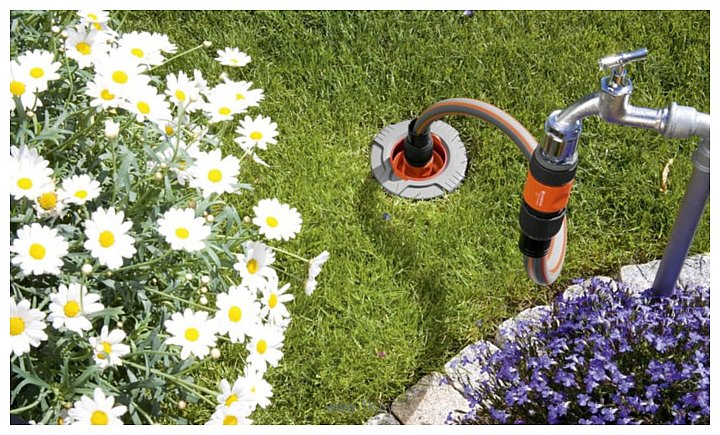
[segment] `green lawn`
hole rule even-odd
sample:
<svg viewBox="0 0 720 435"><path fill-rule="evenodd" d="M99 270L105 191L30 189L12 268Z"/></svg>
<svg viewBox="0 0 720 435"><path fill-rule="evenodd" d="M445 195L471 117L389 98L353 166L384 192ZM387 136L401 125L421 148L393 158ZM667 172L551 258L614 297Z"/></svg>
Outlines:
<svg viewBox="0 0 720 435"><path fill-rule="evenodd" d="M506 109L540 138L547 114L600 87L596 60L609 53L649 47L649 61L631 67L637 105L661 107L673 100L709 112L709 12L478 12L470 19L460 12L140 12L127 13L121 31L146 30L164 32L182 49L208 40L215 44L210 52L198 51L167 66L167 72L200 66L215 84L223 68L213 60L215 49L235 45L252 56L253 62L243 69L227 71L232 78L252 80L267 93L260 111L278 123L281 133L279 144L263 155L275 168L247 167L243 177L257 189L238 198L238 207L251 215L251 207L259 198L276 197L299 208L305 223L299 238L286 245L309 257L326 248L332 253L315 295L307 299L296 284L297 300L290 305L294 318L287 336L283 364L267 374L275 392L271 407L252 416L260 424L362 423L374 413L361 405L383 406L472 341L492 336L498 323L525 308L547 302L575 277L616 273L620 265L660 258L690 173L694 141L668 141L654 133L611 126L592 118L585 122L578 173L569 208L569 243L563 276L552 288L537 287L526 277L516 245L518 237L517 215L527 162L504 135L475 120L452 118L448 121L461 132L470 156L467 179L457 192L441 200L411 202L385 194L369 173L370 140L383 126L416 116L429 104L450 97L474 97ZM226 347L225 357L197 373L199 381L213 387L221 376L234 379L242 365ZM691 252L709 251L709 215L705 214ZM660 193L661 170L674 157L668 193ZM211 412L190 407L182 415L191 419L206 419ZM332 412L332 405L357 405L356 412ZM238 151L228 135L225 151Z"/></svg>

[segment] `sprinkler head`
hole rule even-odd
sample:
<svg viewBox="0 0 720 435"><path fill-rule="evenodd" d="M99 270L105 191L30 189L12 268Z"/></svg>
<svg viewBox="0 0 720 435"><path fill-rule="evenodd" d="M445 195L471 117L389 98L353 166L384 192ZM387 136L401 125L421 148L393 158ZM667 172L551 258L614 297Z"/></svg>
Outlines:
<svg viewBox="0 0 720 435"><path fill-rule="evenodd" d="M449 125L441 121L436 121L431 124L427 134L413 136L411 121L405 121L385 127L373 140L370 157L372 174L387 192L406 198L415 199L431 199L454 191L460 184L464 178L467 165L467 156L466 151L457 131Z"/></svg>

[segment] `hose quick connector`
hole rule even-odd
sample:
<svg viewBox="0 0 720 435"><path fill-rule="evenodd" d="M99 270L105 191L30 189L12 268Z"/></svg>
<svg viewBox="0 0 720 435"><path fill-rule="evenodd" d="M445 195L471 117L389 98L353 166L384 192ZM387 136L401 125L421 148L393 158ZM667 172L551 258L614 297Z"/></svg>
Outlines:
<svg viewBox="0 0 720 435"><path fill-rule="evenodd" d="M542 145L542 148L547 158L557 163L565 163L571 160L576 153L577 146L582 128L582 122L578 120L571 124L561 124L558 120L558 115L562 112L558 110L550 114L545 125L545 139Z"/></svg>
<svg viewBox="0 0 720 435"><path fill-rule="evenodd" d="M565 165L552 161L539 146L533 154L525 184L519 218L521 233L519 244L520 251L528 257L537 258L544 257L549 250L551 241L561 229L576 171L578 159L576 152Z"/></svg>
<svg viewBox="0 0 720 435"><path fill-rule="evenodd" d="M417 118L411 121L408 126L408 132L404 142L404 156L407 163L415 167L423 167L429 163L433 156L433 148L434 144L431 135L429 127L423 132L414 132L414 128Z"/></svg>

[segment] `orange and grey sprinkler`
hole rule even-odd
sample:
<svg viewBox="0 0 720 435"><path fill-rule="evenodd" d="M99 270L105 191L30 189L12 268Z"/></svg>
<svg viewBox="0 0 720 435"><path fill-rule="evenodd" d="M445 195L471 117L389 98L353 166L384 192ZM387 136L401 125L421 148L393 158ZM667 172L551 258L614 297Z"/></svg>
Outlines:
<svg viewBox="0 0 720 435"><path fill-rule="evenodd" d="M504 132L530 161L519 218L521 233L519 244L528 276L538 284L550 285L558 278L564 262L567 232L566 210L578 162L578 143L584 118L596 115L608 123L653 130L669 138L700 137L698 148L693 156L694 169L651 291L656 296L668 296L672 292L709 197L710 161L710 116L693 108L672 103L661 110L632 106L629 99L634 88L624 69L629 63L647 58L647 49L640 49L632 52L615 54L600 60L600 69L611 69L611 75L601 79L601 90L582 98L564 110L551 113L545 125L545 136L542 147L521 124L507 113L487 103L469 99L453 99L442 101L429 107L416 119L387 127L375 137L371 152L371 162L373 175L388 192L408 198L429 199L454 191L463 179L467 163L466 152L455 129L437 120L448 115L464 115L483 119Z"/></svg>

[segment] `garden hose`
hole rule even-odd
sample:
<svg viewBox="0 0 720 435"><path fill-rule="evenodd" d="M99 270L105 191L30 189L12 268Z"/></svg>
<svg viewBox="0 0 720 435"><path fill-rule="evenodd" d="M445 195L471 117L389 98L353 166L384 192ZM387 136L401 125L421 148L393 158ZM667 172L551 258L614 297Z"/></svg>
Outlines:
<svg viewBox="0 0 720 435"><path fill-rule="evenodd" d="M520 215L521 234L519 246L522 253L527 274L535 283L542 285L550 285L556 280L562 269L566 250L567 232L565 210L574 178L577 161L576 155L572 164L555 164L545 156L536 139L521 123L504 111L490 104L472 99L459 98L441 101L429 107L409 124L407 136L404 143L404 152L406 163L416 167L423 167L429 164L433 157L433 142L430 133L430 125L435 121L449 115L462 115L482 119L492 124L508 136L530 162L530 169L527 176Z"/></svg>

